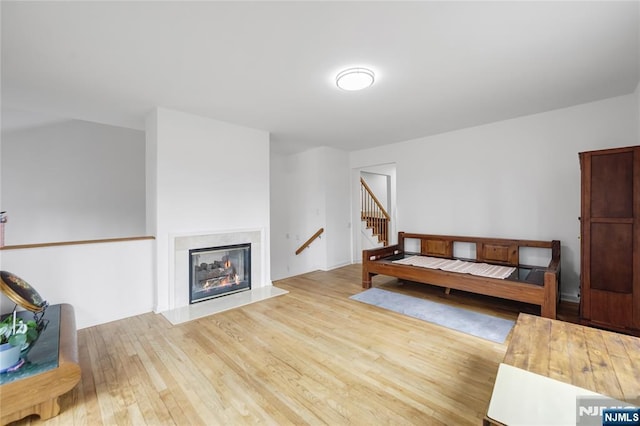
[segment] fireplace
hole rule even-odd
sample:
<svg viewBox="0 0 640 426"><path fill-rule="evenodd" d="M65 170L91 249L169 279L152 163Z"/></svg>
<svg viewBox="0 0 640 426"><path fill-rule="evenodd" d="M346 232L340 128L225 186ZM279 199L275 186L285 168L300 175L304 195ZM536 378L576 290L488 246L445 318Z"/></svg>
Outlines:
<svg viewBox="0 0 640 426"><path fill-rule="evenodd" d="M205 300L251 289L251 243L240 244L189 250L189 280L190 290L189 303L192 304Z"/></svg>

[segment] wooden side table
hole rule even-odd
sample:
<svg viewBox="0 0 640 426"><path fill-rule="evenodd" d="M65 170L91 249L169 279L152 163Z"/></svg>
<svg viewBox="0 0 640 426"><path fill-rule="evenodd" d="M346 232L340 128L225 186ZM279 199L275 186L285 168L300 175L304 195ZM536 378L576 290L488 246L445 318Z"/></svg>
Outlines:
<svg viewBox="0 0 640 426"><path fill-rule="evenodd" d="M78 350L74 311L72 306L68 304L51 305L46 311L44 317L48 324L26 356L26 362L22 367L15 371L0 374L0 407L1 421L3 425L23 418L33 414L39 415L41 419L46 419L56 416L60 411L58 400L60 396L74 388L80 380L81 372L78 360Z"/></svg>
<svg viewBox="0 0 640 426"><path fill-rule="evenodd" d="M637 406L640 396L640 338L551 319L521 313L518 318L503 363L521 370L541 376L551 389L570 389L576 387ZM540 379L524 374L518 380L524 387L526 379L539 382ZM499 419L493 419L488 416L484 420L485 425L501 424ZM547 378L553 379L556 383L545 380ZM513 398L520 397L515 393ZM553 399L553 391L549 394Z"/></svg>

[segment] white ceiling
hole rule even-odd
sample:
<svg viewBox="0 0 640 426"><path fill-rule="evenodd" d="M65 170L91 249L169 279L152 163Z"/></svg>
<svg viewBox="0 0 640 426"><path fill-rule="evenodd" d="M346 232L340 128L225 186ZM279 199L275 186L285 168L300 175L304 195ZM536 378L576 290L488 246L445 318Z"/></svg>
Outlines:
<svg viewBox="0 0 640 426"><path fill-rule="evenodd" d="M634 92L640 77L640 1L616 1L380 2L301 2L127 1L35 2L1 1L2 81L3 130L10 129L20 110L42 117L68 117L144 130L144 116L157 105L269 131L275 148L286 153L320 145L357 150ZM378 76L374 86L362 92L347 92L336 89L334 77L342 68L359 65L370 66Z"/></svg>

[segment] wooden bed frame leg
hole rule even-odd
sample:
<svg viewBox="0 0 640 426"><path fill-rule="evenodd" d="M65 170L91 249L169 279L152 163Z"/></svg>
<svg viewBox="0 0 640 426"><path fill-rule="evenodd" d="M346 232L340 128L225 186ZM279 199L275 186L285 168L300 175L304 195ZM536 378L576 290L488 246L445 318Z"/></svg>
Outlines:
<svg viewBox="0 0 640 426"><path fill-rule="evenodd" d="M545 273L544 278L544 286L545 290L544 301L541 307L541 316L547 318L556 319L557 314L558 292L558 284L557 279L555 275L550 273Z"/></svg>
<svg viewBox="0 0 640 426"><path fill-rule="evenodd" d="M371 274L365 271L363 271L362 288L367 289L371 288L372 286L372 277L376 274Z"/></svg>

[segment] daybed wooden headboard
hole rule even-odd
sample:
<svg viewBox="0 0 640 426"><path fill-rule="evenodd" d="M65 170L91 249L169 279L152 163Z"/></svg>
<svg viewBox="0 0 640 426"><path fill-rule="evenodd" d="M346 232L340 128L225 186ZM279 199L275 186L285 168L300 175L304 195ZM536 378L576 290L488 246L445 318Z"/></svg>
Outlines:
<svg viewBox="0 0 640 426"><path fill-rule="evenodd" d="M552 249L552 258L559 258L560 246L560 241L517 240L461 236L437 235L398 232L398 248L401 252L405 252L405 239L416 239L420 240L420 255L448 258L453 258L454 243L456 242L476 244L476 254L475 261L514 266L519 266L519 250L521 247L544 248Z"/></svg>

